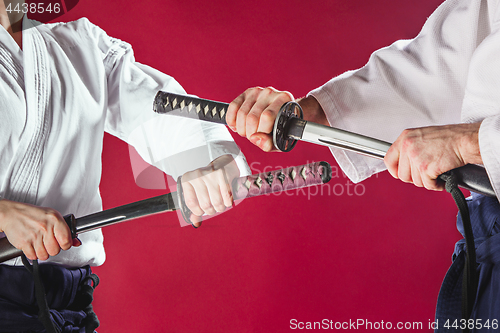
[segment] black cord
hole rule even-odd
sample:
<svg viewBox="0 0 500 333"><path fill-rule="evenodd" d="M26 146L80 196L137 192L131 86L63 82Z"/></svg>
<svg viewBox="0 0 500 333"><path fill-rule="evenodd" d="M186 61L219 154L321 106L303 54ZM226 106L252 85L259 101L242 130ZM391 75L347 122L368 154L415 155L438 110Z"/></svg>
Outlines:
<svg viewBox="0 0 500 333"><path fill-rule="evenodd" d="M48 333L61 333L60 329L55 325L51 318L51 317L46 297L45 289L41 280L39 269L39 265L38 260L34 260L32 266L29 262L23 253L22 257L22 261L27 270L33 275L35 288L35 295L39 309L38 316L39 321L41 322Z"/></svg>
<svg viewBox="0 0 500 333"><path fill-rule="evenodd" d="M466 243L466 259L463 272L462 291L462 319L468 320L472 313L478 286L477 268L475 248L472 228L469 211L465 197L460 189L459 190L456 174L452 171L450 171L440 176L441 179L445 181L445 188L452 196L459 210L463 222L465 243ZM465 333L469 332L467 321L463 332Z"/></svg>

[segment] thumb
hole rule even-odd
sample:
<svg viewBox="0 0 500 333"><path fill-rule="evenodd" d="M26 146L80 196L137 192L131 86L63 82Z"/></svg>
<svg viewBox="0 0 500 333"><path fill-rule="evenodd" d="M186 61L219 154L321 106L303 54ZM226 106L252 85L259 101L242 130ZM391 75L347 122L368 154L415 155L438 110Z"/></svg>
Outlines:
<svg viewBox="0 0 500 333"><path fill-rule="evenodd" d="M194 227L197 228L201 226L203 219L201 216L196 216L198 215L191 214L190 219Z"/></svg>
<svg viewBox="0 0 500 333"><path fill-rule="evenodd" d="M253 144L257 146L265 152L278 151L274 146L273 141L272 135L260 132L259 132L252 134L249 139Z"/></svg>

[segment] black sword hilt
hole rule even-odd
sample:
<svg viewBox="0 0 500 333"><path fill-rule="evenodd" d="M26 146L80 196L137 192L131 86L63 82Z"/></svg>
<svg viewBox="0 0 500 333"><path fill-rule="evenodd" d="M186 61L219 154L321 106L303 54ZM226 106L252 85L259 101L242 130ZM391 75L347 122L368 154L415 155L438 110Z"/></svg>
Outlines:
<svg viewBox="0 0 500 333"><path fill-rule="evenodd" d="M181 116L187 118L197 119L222 124L226 124L226 115L229 104L209 100L160 91L156 95L154 102L153 109L156 113Z"/></svg>
<svg viewBox="0 0 500 333"><path fill-rule="evenodd" d="M446 172L438 177L441 181L446 182L448 175L452 172L454 173L459 187L481 194L491 197L496 197L496 194L493 188L485 168L481 166L472 164L467 164L467 165L454 169L450 171Z"/></svg>
<svg viewBox="0 0 500 333"><path fill-rule="evenodd" d="M211 122L227 125L226 119L227 111L229 104L221 102L162 91L158 91L154 101L153 108L155 113L171 115ZM274 125L273 134L273 140L275 147L281 151L288 152L295 146L297 139L289 136L290 124L290 120L293 118L303 119L303 113L302 109L298 103L292 101L283 104Z"/></svg>

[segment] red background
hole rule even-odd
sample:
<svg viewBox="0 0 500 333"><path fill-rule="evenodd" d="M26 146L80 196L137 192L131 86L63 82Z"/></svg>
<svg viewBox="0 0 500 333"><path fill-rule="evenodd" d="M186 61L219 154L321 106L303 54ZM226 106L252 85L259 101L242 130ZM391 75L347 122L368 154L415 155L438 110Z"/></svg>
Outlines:
<svg viewBox="0 0 500 333"><path fill-rule="evenodd" d="M394 180L385 172L362 183L355 195L352 186L340 171L324 189L323 195L314 195L315 191L249 199L221 216L209 220L198 230L180 227L174 212L133 221L104 229L107 263L95 269L102 281L95 294L94 306L101 322L100 332L288 332L292 318L304 322L327 320L338 322L361 319L373 322L422 322L425 332L433 317L439 287L451 260L454 242L461 237L455 229L456 208L449 194L431 192ZM207 1L95 1L85 0L59 19L67 21L85 16L113 36L129 42L134 46L137 61L150 65L175 77L188 92L202 97L229 102L251 85L270 86L291 91L297 98L342 72L363 66L372 52L398 39L414 37L441 0L403 1L398 0L230 1L217 0ZM105 139L101 188L105 209L163 193L163 191L142 189L134 183L126 144L108 135ZM235 137L255 172L323 160L337 166L327 148L300 142L291 153L265 154L241 138Z"/></svg>

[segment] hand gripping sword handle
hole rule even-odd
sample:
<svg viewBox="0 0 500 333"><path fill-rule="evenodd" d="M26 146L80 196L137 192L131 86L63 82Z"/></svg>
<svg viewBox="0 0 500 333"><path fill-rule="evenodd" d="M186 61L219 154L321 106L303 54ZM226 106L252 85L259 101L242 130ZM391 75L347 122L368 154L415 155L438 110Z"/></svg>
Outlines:
<svg viewBox="0 0 500 333"><path fill-rule="evenodd" d="M302 108L295 102L288 102L283 105L275 121L272 135L275 147L281 151L287 152L293 149L298 140L329 146L333 146L353 151L376 158L383 158L391 144L375 139L302 120L303 116ZM154 101L154 111L158 113L169 114L212 122L226 124L226 116L228 104L194 97L180 95L159 91ZM457 175L459 186L465 189L489 196L496 196L485 169L480 166L469 164L453 170ZM339 136L343 139L328 140L328 133L332 136ZM326 138L316 138L318 132L326 134ZM315 133L308 133L306 127L311 127ZM313 134L312 139L309 135Z"/></svg>
<svg viewBox="0 0 500 333"><path fill-rule="evenodd" d="M0 239L0 263L20 256L22 253L22 251L18 249L11 244L6 237ZM76 238L76 223L75 225L76 220L73 214L65 215L64 218L70 229L73 238Z"/></svg>
<svg viewBox="0 0 500 333"><path fill-rule="evenodd" d="M156 96L154 102L153 109L156 113L173 115L202 120L215 123L226 124L226 115L229 104L215 101L171 93L159 91Z"/></svg>
<svg viewBox="0 0 500 333"><path fill-rule="evenodd" d="M226 118L227 111L229 104L200 98L160 91L156 95L154 102L153 109L155 113L178 116L227 125ZM301 107L296 102L288 102L283 105L280 110L280 115L276 120L273 131L273 140L276 147L280 150L286 152L291 151L297 142L295 138L288 136L288 130L290 126L289 120L293 118L298 118L302 119L303 115Z"/></svg>
<svg viewBox="0 0 500 333"><path fill-rule="evenodd" d="M237 178L232 181L232 194L234 200L238 200L272 193L301 188L309 186L324 184L330 181L332 171L329 163L322 161L298 166L290 167ZM184 202L184 197L181 182L181 176L177 182L177 187L179 206L184 220L194 226L190 219L191 212Z"/></svg>
<svg viewBox="0 0 500 333"><path fill-rule="evenodd" d="M288 190L327 183L331 178L331 166L326 162L317 162L309 164L281 169L238 178L232 182L233 196L234 200L281 191ZM96 226L101 227L136 218L171 210L180 209L186 221L190 222L191 213L184 203L180 178L178 184L179 193L174 192L110 209L78 218L78 222L72 214L63 217L69 227L74 239L78 233L95 229ZM0 263L20 256L23 252L16 248L5 238L0 238ZM94 225L95 221L99 221L98 225Z"/></svg>

